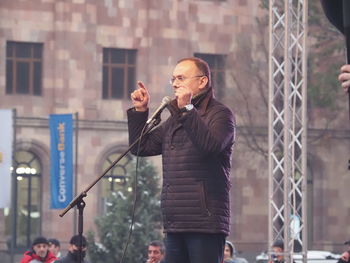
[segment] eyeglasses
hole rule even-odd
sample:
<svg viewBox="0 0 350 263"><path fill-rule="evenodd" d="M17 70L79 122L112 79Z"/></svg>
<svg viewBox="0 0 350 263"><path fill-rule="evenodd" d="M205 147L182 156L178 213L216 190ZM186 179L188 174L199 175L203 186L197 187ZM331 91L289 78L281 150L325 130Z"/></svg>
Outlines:
<svg viewBox="0 0 350 263"><path fill-rule="evenodd" d="M173 84L176 80L181 83L185 81L186 79L190 79L195 78L203 77L206 75L201 75L190 77L186 77L179 75L181 76L172 77L169 81L169 82L172 86Z"/></svg>

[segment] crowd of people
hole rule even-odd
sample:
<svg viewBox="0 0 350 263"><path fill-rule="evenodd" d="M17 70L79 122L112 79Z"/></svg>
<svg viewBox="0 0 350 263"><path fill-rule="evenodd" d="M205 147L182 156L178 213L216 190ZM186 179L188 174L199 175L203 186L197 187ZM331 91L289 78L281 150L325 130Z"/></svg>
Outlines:
<svg viewBox="0 0 350 263"><path fill-rule="evenodd" d="M79 248L82 244L82 263L89 263L85 258L87 249L87 242L85 236L80 242L80 236L74 235L70 240L67 254L62 257L61 254L61 249L60 242L56 239L47 239L44 237L38 237L34 239L31 249L25 252L20 263L79 263ZM148 245L147 249L148 259L143 263L168 263L165 261L166 249L163 241L157 240L153 240ZM223 263L249 263L245 258L239 257L235 246L232 242L226 240L223 255ZM276 240L272 246L271 251L270 259L267 263L285 263L284 253L284 244L282 240ZM350 263L350 239L343 244L347 246L347 248L341 255L337 263Z"/></svg>
<svg viewBox="0 0 350 263"><path fill-rule="evenodd" d="M161 241L156 240L151 242L148 246L148 260L144 263L166 263L165 258L165 252L166 254L164 243ZM223 252L224 256L223 257L223 263L248 263L247 259L238 256L238 254L234 244L226 239L225 248ZM271 248L271 252L270 259L267 263L284 263L285 259L284 254L286 253L284 250L284 244L282 240L276 240L273 244ZM342 253L337 263L350 263L350 239L343 244L347 246L347 250Z"/></svg>
<svg viewBox="0 0 350 263"><path fill-rule="evenodd" d="M79 248L82 244L82 258L84 263L89 263L86 259L87 241L84 235L80 244L80 235L73 235L70 240L67 254L62 257L60 241L54 238L48 239L42 236L35 238L30 249L24 253L20 263L79 263ZM163 241L157 240L153 240L148 245L147 251L148 257L145 263L166 263L165 258L166 250ZM238 258L236 249L232 242L226 241L224 253L224 259L223 263L249 263L245 258Z"/></svg>
<svg viewBox="0 0 350 263"><path fill-rule="evenodd" d="M21 263L80 263L79 256L80 253L84 263L89 263L85 258L86 255L87 243L86 239L83 235L81 239L79 235L73 235L70 240L67 254L65 256L61 256L61 248L60 243L56 238L48 239L42 236L38 237L33 240L31 248L25 252L20 262ZM81 246L81 252L79 251Z"/></svg>

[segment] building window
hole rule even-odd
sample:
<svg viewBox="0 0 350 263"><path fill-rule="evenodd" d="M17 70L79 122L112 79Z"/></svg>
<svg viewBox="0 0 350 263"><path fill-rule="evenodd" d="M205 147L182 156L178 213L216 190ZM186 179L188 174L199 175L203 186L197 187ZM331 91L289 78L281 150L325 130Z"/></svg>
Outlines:
<svg viewBox="0 0 350 263"><path fill-rule="evenodd" d="M42 91L42 58L43 44L37 43L32 43L16 42L8 41L6 49L6 94L20 94L37 95L41 95Z"/></svg>
<svg viewBox="0 0 350 263"><path fill-rule="evenodd" d="M208 63L210 67L211 71L211 75L212 85L214 89L216 96L220 99L224 97L225 83L225 67L226 55L217 54L213 54L195 53L194 56L202 59Z"/></svg>
<svg viewBox="0 0 350 263"><path fill-rule="evenodd" d="M41 165L37 156L30 152L26 151L16 151L15 156L14 165L13 169L14 195L15 200L13 201L15 214L14 214L9 210L5 211L6 221L6 235L14 238L13 242L15 248L20 249L24 249L30 247L34 238L40 235L41 229L41 174ZM15 224L13 227L12 223L12 219Z"/></svg>
<svg viewBox="0 0 350 263"><path fill-rule="evenodd" d="M103 90L102 95L103 99L128 99L130 93L134 90L135 86L136 62L136 50L121 49L111 48L103 48Z"/></svg>

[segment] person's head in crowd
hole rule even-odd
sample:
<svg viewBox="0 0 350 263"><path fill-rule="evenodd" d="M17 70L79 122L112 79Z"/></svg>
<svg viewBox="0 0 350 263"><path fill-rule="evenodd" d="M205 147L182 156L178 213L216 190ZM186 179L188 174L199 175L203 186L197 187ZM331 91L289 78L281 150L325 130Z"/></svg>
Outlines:
<svg viewBox="0 0 350 263"><path fill-rule="evenodd" d="M165 258L165 247L163 242L158 240L153 240L155 241L151 241L148 246L148 258L147 263L158 263Z"/></svg>
<svg viewBox="0 0 350 263"><path fill-rule="evenodd" d="M230 241L226 241L225 245L224 254L224 260L231 259L236 255L236 250L234 245Z"/></svg>
<svg viewBox="0 0 350 263"><path fill-rule="evenodd" d="M48 240L44 237L36 237L32 243L32 249L35 253L37 255L41 258L43 259L46 257L49 250L49 244Z"/></svg>
<svg viewBox="0 0 350 263"><path fill-rule="evenodd" d="M70 244L68 250L69 252L75 260L78 260L79 258L79 250L81 245L82 251L82 257L84 258L86 255L87 245L87 241L85 237L83 235L81 240L79 235L74 235L70 240ZM81 241L83 242L80 242Z"/></svg>
<svg viewBox="0 0 350 263"><path fill-rule="evenodd" d="M282 262L284 259L284 257L282 253L284 252L284 244L282 240L277 240L273 243L272 248L273 253L272 255L273 261L275 261Z"/></svg>
<svg viewBox="0 0 350 263"><path fill-rule="evenodd" d="M60 243L57 239L51 238L52 239L48 239L49 247L49 251L55 255L57 257L59 255L60 249Z"/></svg>

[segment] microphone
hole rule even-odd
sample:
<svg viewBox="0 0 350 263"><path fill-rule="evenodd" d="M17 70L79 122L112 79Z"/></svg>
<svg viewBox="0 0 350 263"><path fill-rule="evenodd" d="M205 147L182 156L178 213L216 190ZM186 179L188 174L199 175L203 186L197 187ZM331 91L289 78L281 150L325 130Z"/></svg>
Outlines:
<svg viewBox="0 0 350 263"><path fill-rule="evenodd" d="M167 96L163 98L161 104L155 111L151 116L146 122L146 124L148 124L158 117L167 105L171 102L171 98L168 96Z"/></svg>

